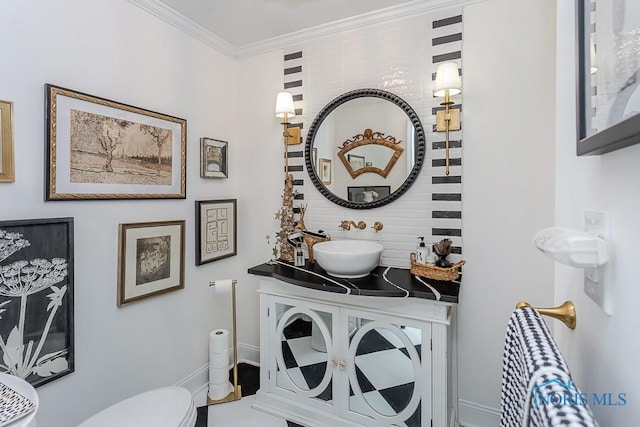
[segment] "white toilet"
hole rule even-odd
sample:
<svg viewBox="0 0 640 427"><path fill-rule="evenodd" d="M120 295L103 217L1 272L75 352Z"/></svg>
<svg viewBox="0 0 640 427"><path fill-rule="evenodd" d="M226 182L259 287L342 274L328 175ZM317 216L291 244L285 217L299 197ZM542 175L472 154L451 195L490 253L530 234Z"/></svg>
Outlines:
<svg viewBox="0 0 640 427"><path fill-rule="evenodd" d="M194 427L196 420L196 408L190 392L184 388L175 386L156 389L136 395L107 408L82 423L77 427Z"/></svg>

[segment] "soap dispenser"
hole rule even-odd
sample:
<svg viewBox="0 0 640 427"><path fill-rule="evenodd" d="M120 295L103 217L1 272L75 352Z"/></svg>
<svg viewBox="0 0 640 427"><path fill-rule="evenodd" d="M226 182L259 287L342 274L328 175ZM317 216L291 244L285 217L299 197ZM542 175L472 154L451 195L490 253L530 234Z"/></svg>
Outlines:
<svg viewBox="0 0 640 427"><path fill-rule="evenodd" d="M425 245L424 241L424 237L418 237L419 243L416 249L416 262L420 264L426 265L427 263L427 258L429 254L428 248Z"/></svg>

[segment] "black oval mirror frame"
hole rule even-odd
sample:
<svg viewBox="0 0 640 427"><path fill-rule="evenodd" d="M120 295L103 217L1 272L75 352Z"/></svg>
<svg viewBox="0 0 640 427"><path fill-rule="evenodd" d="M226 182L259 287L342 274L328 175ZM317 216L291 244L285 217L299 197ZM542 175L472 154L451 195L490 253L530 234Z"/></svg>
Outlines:
<svg viewBox="0 0 640 427"><path fill-rule="evenodd" d="M341 95L334 99L319 112L308 131L305 146L305 159L306 167L312 182L321 194L335 204L352 209L367 209L376 208L390 203L406 192L415 180L423 165L425 154L425 135L420 119L412 107L400 97L389 92L377 89L358 89ZM337 196L326 188L317 175L313 165L312 151L315 136L321 124L330 113L339 106L351 100L363 97L371 97L380 98L392 102L403 110L407 115L414 127L415 133L415 162L411 171L401 186L388 196L381 199L366 203L357 203L345 200Z"/></svg>

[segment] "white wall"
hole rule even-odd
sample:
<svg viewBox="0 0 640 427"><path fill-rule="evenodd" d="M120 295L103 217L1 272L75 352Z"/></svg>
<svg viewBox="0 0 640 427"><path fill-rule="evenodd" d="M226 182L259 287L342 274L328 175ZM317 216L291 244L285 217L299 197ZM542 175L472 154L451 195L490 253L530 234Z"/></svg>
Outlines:
<svg viewBox="0 0 640 427"><path fill-rule="evenodd" d="M245 141L239 138L236 63L124 0L62 0L54 2L33 0L28 2L1 1L0 38L4 40L0 73L0 98L15 102L15 147L16 183L0 185L0 220L70 216L75 217L75 372L39 388L41 402L39 424L49 427L69 427L110 404L146 389L176 383L207 363L208 332L217 327L229 327L229 299L214 296L207 284L209 280L229 277L240 269L239 256L195 268L194 260L194 199L237 198L241 181L240 155ZM187 200L43 202L44 162L44 83L50 83L136 106L187 119ZM122 223L186 219L186 285L184 289L116 308L116 290L118 225ZM199 177L199 139L202 135L230 142L230 177L226 180L204 180ZM245 201L240 199L239 209L246 208ZM241 242L239 251L247 247Z"/></svg>
<svg viewBox="0 0 640 427"><path fill-rule="evenodd" d="M554 187L554 24L555 2L535 0L519 1L489 0L464 7L463 95L464 99L463 227L465 268L458 313L460 421L466 426L495 425L500 393L502 354L506 324L518 301L525 300L542 307L553 304L553 266L531 243L532 237L539 229L553 225Z"/></svg>
<svg viewBox="0 0 640 427"><path fill-rule="evenodd" d="M585 208L610 211L612 222L612 240L615 252L613 260L614 280L614 315L608 316L583 293L583 272L557 264L555 275L555 298L557 305L569 299L575 303L577 314L577 328L573 331L560 326L556 328L555 336L572 370L573 378L582 391L591 394L613 393L614 398L620 393L626 393L628 402L625 406L591 406L601 426L636 425L640 407L637 400L640 381L640 372L637 368L637 356L640 352L639 332L640 328L637 313L637 302L640 298L638 279L640 268L637 258L640 251L640 225L637 212L640 208L638 193L640 149L638 145L596 157L576 157L575 111L575 34L574 2L558 2L558 34L556 106L557 110L556 143L556 225L583 229Z"/></svg>

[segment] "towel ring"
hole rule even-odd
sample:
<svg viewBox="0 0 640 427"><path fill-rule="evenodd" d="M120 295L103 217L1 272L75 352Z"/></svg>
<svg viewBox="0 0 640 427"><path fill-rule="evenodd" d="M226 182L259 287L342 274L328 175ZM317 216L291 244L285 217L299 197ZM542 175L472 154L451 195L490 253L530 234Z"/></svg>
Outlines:
<svg viewBox="0 0 640 427"><path fill-rule="evenodd" d="M517 309L525 307L529 307L535 310L542 315L549 316L560 320L569 328L573 330L576 326L576 312L575 307L572 301L567 301L560 306L551 308L544 308L534 307L527 302L521 301L516 304Z"/></svg>

